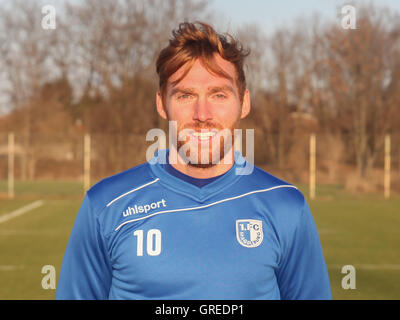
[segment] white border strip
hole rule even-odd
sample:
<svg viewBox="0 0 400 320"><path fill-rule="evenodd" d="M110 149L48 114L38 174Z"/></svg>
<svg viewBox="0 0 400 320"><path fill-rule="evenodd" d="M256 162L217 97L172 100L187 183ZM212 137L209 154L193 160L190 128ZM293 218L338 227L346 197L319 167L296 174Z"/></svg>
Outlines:
<svg viewBox="0 0 400 320"><path fill-rule="evenodd" d="M37 208L43 205L43 201L41 199L30 204L18 209L4 215L0 216L0 223L2 223L21 215L27 212Z"/></svg>
<svg viewBox="0 0 400 320"><path fill-rule="evenodd" d="M136 188L125 193L121 195L109 202L106 206L108 207L113 203L123 197L138 190L150 185L160 180L158 179L160 178L156 178L156 179L148 183Z"/></svg>
<svg viewBox="0 0 400 320"><path fill-rule="evenodd" d="M144 217L139 218L126 221L119 225L115 230L116 231L117 231L123 226L129 223L141 220L146 219L153 216L165 213L176 212L181 212L193 210L198 209L202 209L213 206L217 204L223 203L229 201L241 198L252 194L270 191L275 189L282 188L292 188L296 189L298 188L292 185L281 185L279 186L271 187L271 188L252 191L241 195L221 200L205 205L196 207L177 209L166 210L153 213Z"/></svg>

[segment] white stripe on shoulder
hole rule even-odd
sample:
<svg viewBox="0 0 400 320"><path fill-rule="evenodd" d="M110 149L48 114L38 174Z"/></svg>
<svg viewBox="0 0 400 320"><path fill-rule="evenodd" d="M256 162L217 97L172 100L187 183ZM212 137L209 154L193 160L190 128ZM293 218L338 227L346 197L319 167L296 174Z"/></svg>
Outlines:
<svg viewBox="0 0 400 320"><path fill-rule="evenodd" d="M119 225L114 231L118 231L121 227L129 223L149 218L153 216L165 213L177 212L192 211L190 210L202 209L216 205L222 203L229 201L238 199L252 194L265 192L280 188L291 188L298 189L298 188L292 185L280 185L266 189L256 190L243 194L233 197L224 199L205 205L194 207L179 209L177 209L165 210L153 213L144 217L134 219L126 221Z"/></svg>
<svg viewBox="0 0 400 320"><path fill-rule="evenodd" d="M123 197L136 191L143 188L148 186L160 180L158 179L160 178L156 178L156 179L152 181L141 186L131 190L117 197L111 201L106 205L108 207L115 202Z"/></svg>

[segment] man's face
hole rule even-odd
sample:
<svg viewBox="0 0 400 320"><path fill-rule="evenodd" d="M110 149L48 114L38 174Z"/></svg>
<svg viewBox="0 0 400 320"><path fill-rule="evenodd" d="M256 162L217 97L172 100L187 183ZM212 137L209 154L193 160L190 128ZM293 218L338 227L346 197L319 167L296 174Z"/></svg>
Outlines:
<svg viewBox="0 0 400 320"><path fill-rule="evenodd" d="M249 93L247 89L244 95L242 104L240 101L239 92L235 82L236 72L234 65L215 54L215 61L232 79L225 78L211 73L197 60L183 79L175 85L171 83L180 78L186 66L182 67L168 79L165 99L161 98L161 93L157 93L157 110L162 117L170 121L176 121L178 134L177 149L189 165L206 168L218 163L232 147L234 129L238 126L240 119L245 117L248 113L250 108Z"/></svg>

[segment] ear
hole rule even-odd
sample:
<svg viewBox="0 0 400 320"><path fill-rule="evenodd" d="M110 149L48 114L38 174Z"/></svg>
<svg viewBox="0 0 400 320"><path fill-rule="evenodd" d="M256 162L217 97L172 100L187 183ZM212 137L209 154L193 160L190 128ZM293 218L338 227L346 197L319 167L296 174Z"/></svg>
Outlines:
<svg viewBox="0 0 400 320"><path fill-rule="evenodd" d="M248 89L246 89L244 93L242 105L241 114L241 119L245 118L249 113L251 108L250 93Z"/></svg>
<svg viewBox="0 0 400 320"><path fill-rule="evenodd" d="M160 116L164 119L167 119L167 116L165 107L163 101L162 96L160 91L158 91L156 95L156 101L157 111Z"/></svg>

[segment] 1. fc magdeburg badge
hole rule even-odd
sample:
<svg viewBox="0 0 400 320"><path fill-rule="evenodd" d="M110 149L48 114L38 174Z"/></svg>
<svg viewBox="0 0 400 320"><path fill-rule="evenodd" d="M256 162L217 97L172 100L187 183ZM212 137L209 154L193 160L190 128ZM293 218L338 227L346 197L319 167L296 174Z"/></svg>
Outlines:
<svg viewBox="0 0 400 320"><path fill-rule="evenodd" d="M243 219L241 220L236 220L236 236L239 243L244 247L253 248L258 246L262 243L263 239L263 235L262 222L261 220L247 219Z"/></svg>

